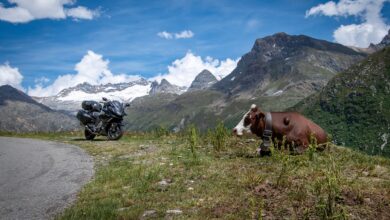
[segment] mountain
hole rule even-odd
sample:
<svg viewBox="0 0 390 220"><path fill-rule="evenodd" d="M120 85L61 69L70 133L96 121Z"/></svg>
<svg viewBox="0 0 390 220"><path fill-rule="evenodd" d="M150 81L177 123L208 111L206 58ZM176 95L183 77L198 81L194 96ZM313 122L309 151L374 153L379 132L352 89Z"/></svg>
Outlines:
<svg viewBox="0 0 390 220"><path fill-rule="evenodd" d="M210 87L218 81L216 77L209 71L205 69L197 75L192 83L188 89L188 91L200 90L209 88Z"/></svg>
<svg viewBox="0 0 390 220"><path fill-rule="evenodd" d="M60 112L51 109L43 104L39 103L21 91L14 88L8 85L0 86L0 110L2 114L0 118L0 130L3 131L24 132L39 131L53 132L69 130L74 130L78 128L79 124L75 118Z"/></svg>
<svg viewBox="0 0 390 220"><path fill-rule="evenodd" d="M173 85L166 80L167 79L162 79L160 83L160 84L156 81L152 82L151 87L150 85L150 90L149 94L152 95L154 95L164 93L175 94L179 94L183 93L186 89L185 87L181 87L174 85Z"/></svg>
<svg viewBox="0 0 390 220"><path fill-rule="evenodd" d="M53 109L60 110L73 114L81 108L81 102L84 100L90 100L101 101L103 97L124 102L132 102L135 98L145 96L158 94L162 93L179 94L183 93L187 88L170 84L167 80L163 79L159 85L157 82L151 82L145 79L141 78L131 82L112 84L111 83L99 85L92 85L86 82L60 91L57 95L46 97L32 97L38 102L48 106Z"/></svg>
<svg viewBox="0 0 390 220"><path fill-rule="evenodd" d="M344 70L357 61L362 59L365 55L343 45L316 39L302 35L289 35L285 33L277 33L277 34L256 40L254 45L251 51L243 56L238 63L237 67L230 75L214 85L215 89L233 94L240 93L252 93L256 92L268 95L279 94L303 85L308 87L306 93L312 93L320 88L337 73ZM303 87L298 89L302 91Z"/></svg>
<svg viewBox="0 0 390 220"><path fill-rule="evenodd" d="M378 154L390 156L390 47L385 47L347 70L339 74L335 77L319 92L303 100L293 108L299 111L306 115L325 128L331 134L336 143L341 144L361 150L371 154Z"/></svg>
<svg viewBox="0 0 390 220"><path fill-rule="evenodd" d="M388 34L383 38L381 42L375 45L374 44L370 44L369 48L374 50L375 51L381 50L382 49L390 45L390 30L389 28Z"/></svg>
<svg viewBox="0 0 390 220"><path fill-rule="evenodd" d="M62 110L73 113L81 108L81 102L84 100L90 100L101 101L103 96L110 99L120 100L124 102L131 102L134 98L147 95L149 92L151 84L150 82L142 78L135 81L124 83L112 84L110 83L102 85L93 85L86 83L78 84L77 86L65 89L58 93L57 95L48 97L34 97L35 100L56 110Z"/></svg>
<svg viewBox="0 0 390 220"><path fill-rule="evenodd" d="M230 74L207 89L191 91L190 90L176 97L166 98L164 102L160 100L157 105L150 100L141 100L142 106L135 103L128 110L129 130L146 130L158 126L162 126L175 130L192 123L196 124L201 130L206 130L221 120L229 127L233 127L239 120L252 103L257 103L264 111L279 111L293 106L304 98L320 90L338 72L345 70L353 64L363 59L367 54L359 52L345 46L301 35L296 36L283 33L276 34L256 40L251 51L243 56L234 70ZM147 106L148 102L153 108Z"/></svg>

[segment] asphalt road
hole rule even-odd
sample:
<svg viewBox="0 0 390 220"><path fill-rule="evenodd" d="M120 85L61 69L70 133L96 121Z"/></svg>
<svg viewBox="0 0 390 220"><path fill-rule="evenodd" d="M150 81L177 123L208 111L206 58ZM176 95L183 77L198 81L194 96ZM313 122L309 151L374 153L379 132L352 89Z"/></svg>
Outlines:
<svg viewBox="0 0 390 220"><path fill-rule="evenodd" d="M75 146L55 142L16 138L0 137L0 219L50 219L74 201L77 193L85 183L89 181L93 175L93 159L81 149Z"/></svg>

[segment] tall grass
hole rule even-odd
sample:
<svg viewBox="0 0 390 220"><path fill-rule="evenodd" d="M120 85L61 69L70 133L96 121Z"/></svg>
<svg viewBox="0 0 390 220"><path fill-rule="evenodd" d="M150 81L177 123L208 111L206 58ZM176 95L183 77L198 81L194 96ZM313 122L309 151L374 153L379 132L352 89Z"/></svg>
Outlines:
<svg viewBox="0 0 390 220"><path fill-rule="evenodd" d="M198 144L199 140L199 134L198 130L195 125L191 124L187 129L187 141L190 147L190 148L193 158L197 158L196 151L195 149Z"/></svg>
<svg viewBox="0 0 390 220"><path fill-rule="evenodd" d="M168 136L170 132L169 131L166 127L162 126L159 126L153 129L153 133L156 138L159 138L164 136Z"/></svg>
<svg viewBox="0 0 390 220"><path fill-rule="evenodd" d="M218 152L225 148L227 144L229 135L228 129L224 126L223 122L219 122L216 127L213 130L209 130L207 135L210 142L213 147L214 150Z"/></svg>

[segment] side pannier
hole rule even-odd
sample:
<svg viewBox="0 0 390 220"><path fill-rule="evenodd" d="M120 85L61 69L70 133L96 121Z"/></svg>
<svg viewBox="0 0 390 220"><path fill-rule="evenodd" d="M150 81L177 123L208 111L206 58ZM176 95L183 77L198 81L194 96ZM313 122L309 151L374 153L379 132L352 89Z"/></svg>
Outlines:
<svg viewBox="0 0 390 220"><path fill-rule="evenodd" d="M83 125L88 125L86 124L92 123L94 122L94 118L85 110L79 110L76 116L78 119Z"/></svg>

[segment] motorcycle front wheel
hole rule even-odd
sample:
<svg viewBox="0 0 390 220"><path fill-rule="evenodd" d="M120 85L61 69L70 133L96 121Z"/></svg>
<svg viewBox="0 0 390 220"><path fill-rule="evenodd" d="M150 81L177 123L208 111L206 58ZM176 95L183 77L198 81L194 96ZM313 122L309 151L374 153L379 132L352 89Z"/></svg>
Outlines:
<svg viewBox="0 0 390 220"><path fill-rule="evenodd" d="M118 123L112 123L109 128L107 132L107 136L109 140L117 140L121 138L123 134L122 126Z"/></svg>
<svg viewBox="0 0 390 220"><path fill-rule="evenodd" d="M97 136L91 132L86 128L84 132L84 133L86 140L92 140Z"/></svg>

